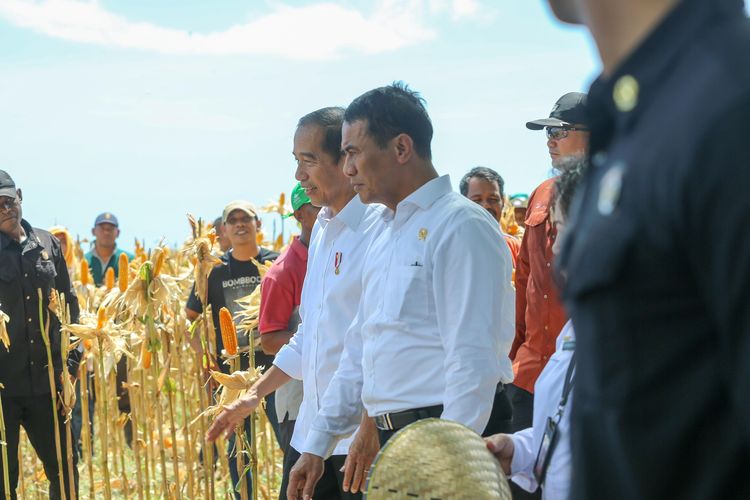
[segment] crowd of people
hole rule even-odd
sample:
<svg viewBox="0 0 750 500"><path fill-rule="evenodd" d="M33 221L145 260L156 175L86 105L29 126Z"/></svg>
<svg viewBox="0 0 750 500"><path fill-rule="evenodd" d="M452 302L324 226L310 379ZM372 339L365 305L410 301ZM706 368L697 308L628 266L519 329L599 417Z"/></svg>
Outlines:
<svg viewBox="0 0 750 500"><path fill-rule="evenodd" d="M469 169L454 192L450 177L439 173L431 151L433 128L422 97L402 82L370 90L343 107L325 107L301 116L294 131L293 152L297 163L290 203L302 231L280 255L258 245L259 213L248 201L232 201L214 224L223 256L210 273L205 296L194 289L186 302L187 317L195 321L206 307L237 312L237 301L261 286L260 340L254 363L268 368L245 396L222 409L207 433L209 441L232 436L263 403L284 454L282 498L360 498L375 455L399 430L423 418L455 420L482 435L510 480L514 498L748 498L750 486L742 467L750 462L747 346L750 328L750 198L746 196L748 145L737 125L750 111L750 28L739 0L647 0L623 3L612 0L550 0L553 11L562 21L587 24L597 44L604 70L588 92L562 94L548 116L525 123L530 131L544 131L554 175L528 195L506 196L502 175L486 166ZM51 480L51 497L59 496L48 385L36 382L48 376L40 326L34 315L50 289L68 290L69 233L58 227L49 232L34 228L22 218L22 195L7 172L0 172L0 306L10 319L11 356L0 352L0 382L13 381L2 393L12 480L18 476L18 428L23 425ZM119 258L117 217L105 212L95 219L93 248L85 256L98 283ZM233 465L233 483L253 480ZM78 356L72 352L67 369L77 373ZM274 261L263 280L257 266Z"/></svg>

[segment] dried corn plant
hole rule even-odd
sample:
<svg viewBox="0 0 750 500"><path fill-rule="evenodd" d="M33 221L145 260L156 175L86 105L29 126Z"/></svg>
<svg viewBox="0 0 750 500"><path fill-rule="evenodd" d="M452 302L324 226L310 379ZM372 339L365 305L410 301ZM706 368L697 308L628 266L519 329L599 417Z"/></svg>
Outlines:
<svg viewBox="0 0 750 500"><path fill-rule="evenodd" d="M72 351L81 350L81 361L77 378L63 376L61 389L53 395L61 408L56 413L64 424L65 436L60 436L70 450L76 448L75 437L68 430L77 413L81 415L79 474L79 498L172 499L234 499L227 461L226 443L218 443L216 451L204 441L207 420L221 407L241 395L258 376L257 371L233 371L231 376L211 371L205 355L201 356L190 342L196 335L209 354L216 352L210 307L193 325L187 320L184 308L193 281L205 301L207 275L217 262L214 235L208 226L190 216L191 236L182 248L171 249L161 245L149 251L138 241L134 258L120 257L116 272L106 272L103 286L95 286L79 244L73 250L80 264L72 269L73 288L81 308L77 323L71 322L63 294L54 294L50 308L62 325L60 339L62 360ZM262 415L253 440L261 445L252 460L263 465L253 478L260 499L275 498L280 481L281 457L270 425ZM46 475L23 431L19 450L21 469L17 492L19 498L47 498ZM10 341L4 328L8 318L0 311L0 342L7 349ZM60 456L61 474L71 474L72 457ZM209 378L221 387L215 396L207 387ZM67 490L65 498L74 498L75 491ZM268 266L258 265L263 275ZM0 419L0 441L4 428Z"/></svg>

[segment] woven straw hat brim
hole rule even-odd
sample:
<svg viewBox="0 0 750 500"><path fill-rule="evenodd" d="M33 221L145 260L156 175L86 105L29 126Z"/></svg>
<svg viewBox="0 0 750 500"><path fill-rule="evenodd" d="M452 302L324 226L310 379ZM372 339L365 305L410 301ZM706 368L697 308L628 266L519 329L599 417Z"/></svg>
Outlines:
<svg viewBox="0 0 750 500"><path fill-rule="evenodd" d="M483 439L469 428L452 421L431 418L418 421L402 429L389 440L376 457L367 480L365 498L369 500L423 499L438 500L468 499L477 500L512 500L509 485L499 463L487 448Z"/></svg>

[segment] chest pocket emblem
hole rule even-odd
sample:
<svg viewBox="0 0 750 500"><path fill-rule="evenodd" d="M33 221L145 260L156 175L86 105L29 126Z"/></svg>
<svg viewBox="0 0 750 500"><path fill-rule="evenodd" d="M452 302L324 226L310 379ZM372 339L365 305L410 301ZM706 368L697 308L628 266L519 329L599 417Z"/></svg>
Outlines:
<svg viewBox="0 0 750 500"><path fill-rule="evenodd" d="M612 214L616 208L619 202L621 194L623 173L625 169L623 163L617 163L601 178L597 207L600 214L604 216L608 216Z"/></svg>
<svg viewBox="0 0 750 500"><path fill-rule="evenodd" d="M418 233L418 238L421 242L422 241L426 240L428 234L428 230L425 228L421 228Z"/></svg>

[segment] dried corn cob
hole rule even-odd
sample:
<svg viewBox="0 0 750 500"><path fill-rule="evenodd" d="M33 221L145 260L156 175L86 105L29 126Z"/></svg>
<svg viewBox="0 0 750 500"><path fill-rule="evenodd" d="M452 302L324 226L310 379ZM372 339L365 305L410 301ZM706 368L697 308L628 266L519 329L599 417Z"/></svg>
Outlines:
<svg viewBox="0 0 750 500"><path fill-rule="evenodd" d="M115 273L114 268L111 267L106 270L105 275L105 287L109 290L113 288L115 283Z"/></svg>
<svg viewBox="0 0 750 500"><path fill-rule="evenodd" d="M224 347L228 355L233 356L237 354L238 348L235 325L231 314L226 307L222 307L219 314L221 335Z"/></svg>
<svg viewBox="0 0 750 500"><path fill-rule="evenodd" d="M91 284L91 279L89 271L89 264L87 260L83 259L80 265L80 281L83 286Z"/></svg>
<svg viewBox="0 0 750 500"><path fill-rule="evenodd" d="M124 293L127 290L129 277L129 261L128 257L125 253L121 253L119 257L118 266L118 284L120 292Z"/></svg>

